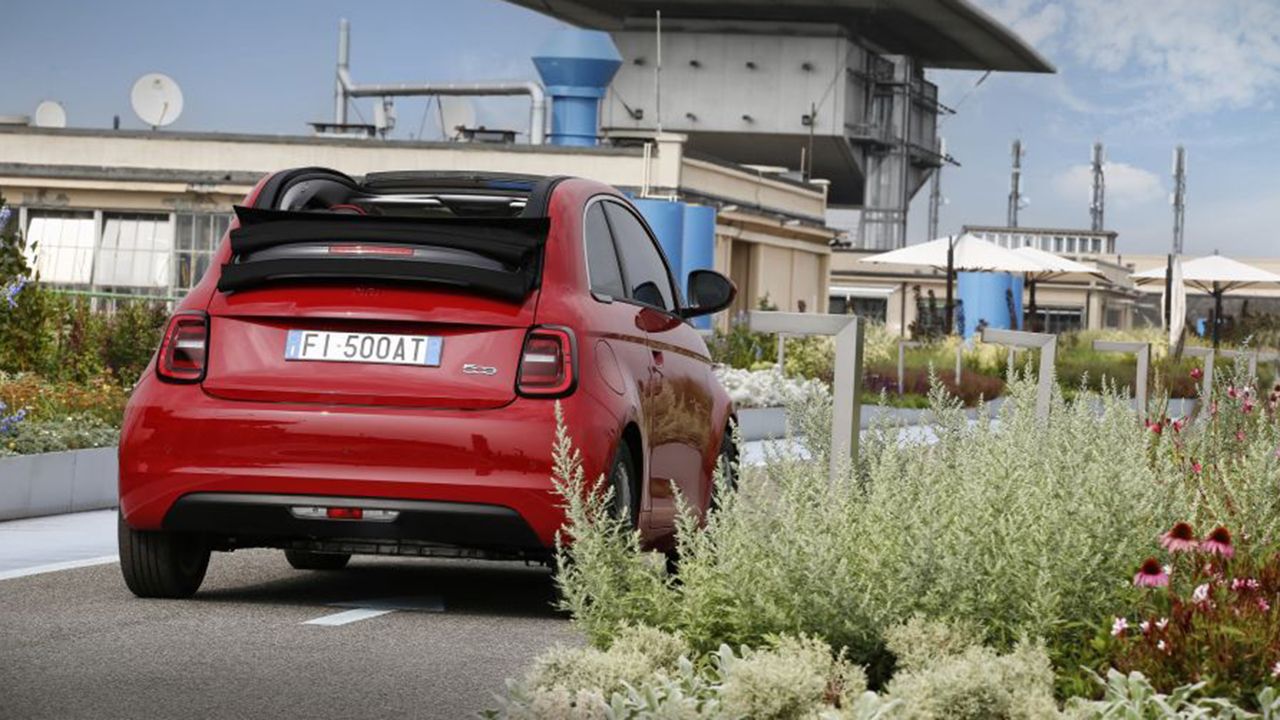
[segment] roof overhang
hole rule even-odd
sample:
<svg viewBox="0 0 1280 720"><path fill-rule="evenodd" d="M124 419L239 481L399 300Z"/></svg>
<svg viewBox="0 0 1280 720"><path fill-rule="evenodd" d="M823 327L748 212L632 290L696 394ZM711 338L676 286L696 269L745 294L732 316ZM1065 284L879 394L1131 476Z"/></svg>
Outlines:
<svg viewBox="0 0 1280 720"><path fill-rule="evenodd" d="M1053 73L1056 68L1023 39L968 0L508 0L513 3L582 27L611 31L652 27L656 10L662 10L664 31L692 30L730 32L759 32L766 27L771 34L787 34L789 25L833 25L886 53L910 55L927 68ZM789 32L803 32L799 27L793 27Z"/></svg>

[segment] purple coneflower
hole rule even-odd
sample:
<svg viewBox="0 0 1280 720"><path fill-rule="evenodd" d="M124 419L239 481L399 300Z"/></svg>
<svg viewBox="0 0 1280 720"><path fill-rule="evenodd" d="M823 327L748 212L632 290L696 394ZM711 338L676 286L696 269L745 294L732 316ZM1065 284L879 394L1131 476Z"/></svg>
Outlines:
<svg viewBox="0 0 1280 720"><path fill-rule="evenodd" d="M1166 571L1155 558L1148 558L1143 563L1139 571L1134 577L1133 581L1135 586L1144 587L1164 587L1168 585L1169 577Z"/></svg>
<svg viewBox="0 0 1280 720"><path fill-rule="evenodd" d="M1234 553L1231 535L1228 529L1223 526L1218 526L1201 542L1200 549L1205 552L1220 555L1225 558L1231 558Z"/></svg>
<svg viewBox="0 0 1280 720"><path fill-rule="evenodd" d="M1191 551L1195 550L1200 546L1190 523L1178 522L1167 532L1160 537L1160 543L1167 550L1172 553Z"/></svg>

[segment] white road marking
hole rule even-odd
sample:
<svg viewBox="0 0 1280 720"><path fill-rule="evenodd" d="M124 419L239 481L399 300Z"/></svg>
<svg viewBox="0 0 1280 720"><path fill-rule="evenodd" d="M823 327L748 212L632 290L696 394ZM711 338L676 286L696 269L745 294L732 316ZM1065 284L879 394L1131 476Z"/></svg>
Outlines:
<svg viewBox="0 0 1280 720"><path fill-rule="evenodd" d="M357 608L327 615L307 621L301 624L328 626L339 626L388 614L395 611L390 609Z"/></svg>
<svg viewBox="0 0 1280 720"><path fill-rule="evenodd" d="M5 571L0 571L0 581L10 579L73 569L119 562L119 555L108 555L80 560L67 561Z"/></svg>

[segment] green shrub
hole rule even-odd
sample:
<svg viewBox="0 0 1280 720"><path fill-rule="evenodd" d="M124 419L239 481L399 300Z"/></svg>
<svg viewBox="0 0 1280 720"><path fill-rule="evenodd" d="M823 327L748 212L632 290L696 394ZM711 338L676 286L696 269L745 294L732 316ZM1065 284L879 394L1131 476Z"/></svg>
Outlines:
<svg viewBox="0 0 1280 720"><path fill-rule="evenodd" d="M22 455L111 446L118 442L119 430L90 415L79 415L57 420L41 422L26 421L19 423L5 435L0 438L0 455Z"/></svg>
<svg viewBox="0 0 1280 720"><path fill-rule="evenodd" d="M1254 705L1260 708L1260 714L1256 714L1239 707L1229 699L1203 696L1203 682L1180 686L1167 694L1158 692L1140 672L1132 672L1127 675L1115 670L1110 670L1105 680L1097 675L1093 676L1104 694L1103 700L1091 701L1081 698L1073 698L1067 705L1065 717L1081 720L1120 718L1136 720L1159 719L1179 720L1186 718L1220 718L1224 720L1251 718L1274 720L1280 717L1280 695L1275 688L1267 688L1259 692L1254 699Z"/></svg>

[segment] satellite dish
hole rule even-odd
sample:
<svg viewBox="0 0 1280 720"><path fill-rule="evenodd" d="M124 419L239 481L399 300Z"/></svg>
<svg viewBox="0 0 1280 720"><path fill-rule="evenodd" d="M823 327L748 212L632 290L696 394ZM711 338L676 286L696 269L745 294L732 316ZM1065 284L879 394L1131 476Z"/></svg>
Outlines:
<svg viewBox="0 0 1280 720"><path fill-rule="evenodd" d="M183 110L183 98L180 88L173 79L161 73L149 73L139 78L134 84L131 94L131 104L136 115L146 124L154 129L168 125L177 120Z"/></svg>
<svg viewBox="0 0 1280 720"><path fill-rule="evenodd" d="M34 114L34 123L35 127L52 128L66 128L67 119L65 110L61 104L55 101L46 100L40 103L37 107Z"/></svg>
<svg viewBox="0 0 1280 720"><path fill-rule="evenodd" d="M439 101L441 132L447 140L456 140L461 134L459 128L473 128L476 124L476 113L474 103L467 97L439 96Z"/></svg>

